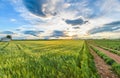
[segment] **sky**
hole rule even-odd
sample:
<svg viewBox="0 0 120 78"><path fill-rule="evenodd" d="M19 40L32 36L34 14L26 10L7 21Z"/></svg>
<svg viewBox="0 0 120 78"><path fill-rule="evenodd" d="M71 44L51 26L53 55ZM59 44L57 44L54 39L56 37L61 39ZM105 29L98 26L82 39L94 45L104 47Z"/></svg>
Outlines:
<svg viewBox="0 0 120 78"><path fill-rule="evenodd" d="M120 38L120 0L0 0L0 38L4 37L7 35L12 35L13 39L98 39L105 38L112 39L116 39Z"/></svg>

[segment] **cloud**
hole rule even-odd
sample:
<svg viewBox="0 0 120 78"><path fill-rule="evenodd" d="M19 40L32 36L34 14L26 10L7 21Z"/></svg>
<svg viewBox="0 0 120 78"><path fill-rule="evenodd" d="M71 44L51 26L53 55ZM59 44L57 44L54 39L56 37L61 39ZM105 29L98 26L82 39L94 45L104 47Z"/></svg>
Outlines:
<svg viewBox="0 0 120 78"><path fill-rule="evenodd" d="M112 22L104 25L116 26L120 26L120 21L116 21L114 22Z"/></svg>
<svg viewBox="0 0 120 78"><path fill-rule="evenodd" d="M55 16L57 13L59 9L58 8L59 3L60 5L60 0L23 0L23 2L27 9L32 13L39 16L44 17L51 16Z"/></svg>
<svg viewBox="0 0 120 78"><path fill-rule="evenodd" d="M0 34L7 34L11 35L15 33L11 31L2 31L4 32L0 32Z"/></svg>
<svg viewBox="0 0 120 78"><path fill-rule="evenodd" d="M119 7L120 3L119 0L107 0L105 1L104 1L102 5L104 6L101 6L101 11L106 14L113 12L120 12L120 8L119 10L120 6Z"/></svg>
<svg viewBox="0 0 120 78"><path fill-rule="evenodd" d="M120 29L118 25L117 24L111 25L112 21L118 21L120 20L119 15L120 17L120 1L118 0L78 0L9 0L12 1L14 3L13 5L15 8L18 13L19 11L20 16L22 16L24 21L25 20L29 22L26 23L26 27L17 28L17 33L21 33L26 39L26 37L28 38L32 37L33 38L37 36L37 38L47 38L52 36L59 37L59 38L63 36L63 37L66 36L66 32L69 36L81 37L85 37L88 38L86 35L88 34L90 36L94 34L95 34L94 37L96 36L97 37L104 32L112 32L110 33L119 32L120 30L118 29ZM39 29L42 29L44 32L39 35L38 34ZM35 29L32 31L30 30ZM24 32L27 31L29 32ZM98 34L95 33L100 33ZM63 20L64 19L66 20ZM88 20L90 21L87 21ZM67 30L68 29L70 30ZM38 32L35 32L36 31ZM24 34L25 33L27 34Z"/></svg>
<svg viewBox="0 0 120 78"><path fill-rule="evenodd" d="M109 39L120 39L120 35L119 37L120 33L119 31L119 33L117 32L100 32L102 33L98 33L90 35L88 38L95 39L100 39L104 38Z"/></svg>
<svg viewBox="0 0 120 78"><path fill-rule="evenodd" d="M45 15L42 10L42 4L45 2L42 0L23 0L24 4L27 8L28 10L34 14L41 16L45 16Z"/></svg>
<svg viewBox="0 0 120 78"><path fill-rule="evenodd" d="M66 23L72 25L72 26L77 25L81 25L87 23L89 21L85 21L81 18L77 18L79 19L69 20L70 19L65 20Z"/></svg>
<svg viewBox="0 0 120 78"><path fill-rule="evenodd" d="M94 28L88 32L91 34L94 34L104 32L113 32L119 29L120 29L120 21L116 21L116 22L109 23L104 25L101 27Z"/></svg>
<svg viewBox="0 0 120 78"><path fill-rule="evenodd" d="M18 20L11 18L13 19L10 19L11 22L16 22Z"/></svg>
<svg viewBox="0 0 120 78"><path fill-rule="evenodd" d="M80 29L80 27L76 26L78 27L73 27L73 29Z"/></svg>
<svg viewBox="0 0 120 78"><path fill-rule="evenodd" d="M45 31L39 31L31 30L27 30L22 33L29 35L37 36Z"/></svg>
<svg viewBox="0 0 120 78"><path fill-rule="evenodd" d="M51 37L65 37L66 36L64 32L65 31L54 30L52 33Z"/></svg>

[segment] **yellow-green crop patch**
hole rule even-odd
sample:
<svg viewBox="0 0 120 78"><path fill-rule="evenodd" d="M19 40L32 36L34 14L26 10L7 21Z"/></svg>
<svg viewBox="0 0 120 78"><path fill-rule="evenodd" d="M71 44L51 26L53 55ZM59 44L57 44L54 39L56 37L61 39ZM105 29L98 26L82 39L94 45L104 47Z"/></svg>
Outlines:
<svg viewBox="0 0 120 78"><path fill-rule="evenodd" d="M95 65L93 59L85 42L86 41L80 40L44 40L42 41L20 41L4 42L0 42L0 78L99 78L99 76L96 70Z"/></svg>

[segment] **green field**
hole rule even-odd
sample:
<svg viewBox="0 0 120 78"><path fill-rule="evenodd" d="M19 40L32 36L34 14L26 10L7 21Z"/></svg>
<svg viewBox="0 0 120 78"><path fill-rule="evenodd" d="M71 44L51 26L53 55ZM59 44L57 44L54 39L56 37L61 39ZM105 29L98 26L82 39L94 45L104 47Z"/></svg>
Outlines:
<svg viewBox="0 0 120 78"><path fill-rule="evenodd" d="M4 42L0 42L0 78L100 78L100 74L98 74L95 64L94 59L88 47L89 47L86 41L84 40L42 40L38 41L18 41ZM92 41L93 44L93 42L100 45L99 43L96 43L96 41ZM119 75L119 70L118 73Z"/></svg>
<svg viewBox="0 0 120 78"><path fill-rule="evenodd" d="M0 45L0 78L90 78L88 77L95 78L99 78L99 76L97 72L96 71L95 65L93 61L93 58L89 52L88 48L85 42L86 41L80 40L49 40L47 41L19 41L5 42L1 42Z"/></svg>
<svg viewBox="0 0 120 78"><path fill-rule="evenodd" d="M94 40L95 44L105 47L111 49L115 50L120 51L120 40Z"/></svg>

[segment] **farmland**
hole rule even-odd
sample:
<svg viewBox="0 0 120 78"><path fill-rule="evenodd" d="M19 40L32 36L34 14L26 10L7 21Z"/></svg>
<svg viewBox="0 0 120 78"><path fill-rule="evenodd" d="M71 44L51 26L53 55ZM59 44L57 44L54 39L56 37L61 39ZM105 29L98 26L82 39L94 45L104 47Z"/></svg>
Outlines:
<svg viewBox="0 0 120 78"><path fill-rule="evenodd" d="M101 46L105 45L105 47L107 47L106 45L108 43L112 46L112 41L108 41L107 43L104 43L107 41L102 40L103 41L91 40L93 41L77 40L40 40L36 41L18 41L4 42L0 42L0 78L104 78L109 77L113 74L111 74L111 69L115 75L113 78L117 78L117 75L120 75L120 68L119 61L116 61L116 59L112 58L106 54L105 55L104 51L99 49L100 48L95 45L99 45ZM112 68L107 70L108 71L110 72L109 76L104 74L105 77L102 77L99 69L101 66L97 66L98 60L95 61L95 60L98 56L101 61L105 63L99 64L100 65L105 65ZM113 40L115 47L118 47L116 46L120 44L116 43L118 42ZM91 51L92 51L98 55L97 57L92 54ZM119 55L112 52L110 53L112 53L119 56ZM103 69L101 70L104 70L106 73L106 70Z"/></svg>
<svg viewBox="0 0 120 78"><path fill-rule="evenodd" d="M91 47L94 51L94 53L95 51L97 55L102 58L107 65L111 67L108 69L112 69L110 70L114 71L114 74L115 72L118 76L119 77L115 76L117 77L114 76L113 78L119 78L120 76L120 53L119 48L120 44L120 40L92 40L88 41L90 43L88 44L92 46Z"/></svg>
<svg viewBox="0 0 120 78"><path fill-rule="evenodd" d="M52 41L19 41L5 42L7 43L1 42L0 45L0 67L0 78L40 78L62 78L60 77L67 78L89 78L90 76L93 78L99 78L99 76L97 72L96 71L95 65L93 61L93 58L89 52L87 46L83 40L54 40Z"/></svg>
<svg viewBox="0 0 120 78"><path fill-rule="evenodd" d="M101 46L111 49L115 50L120 51L120 40L94 40L95 43Z"/></svg>

